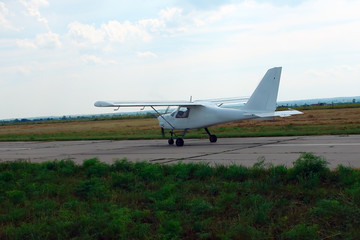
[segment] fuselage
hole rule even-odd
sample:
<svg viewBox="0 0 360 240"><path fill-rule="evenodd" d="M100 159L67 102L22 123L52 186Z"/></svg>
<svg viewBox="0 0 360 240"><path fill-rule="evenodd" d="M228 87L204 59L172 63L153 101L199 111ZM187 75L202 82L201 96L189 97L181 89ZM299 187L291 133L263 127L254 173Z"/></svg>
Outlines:
<svg viewBox="0 0 360 240"><path fill-rule="evenodd" d="M181 130L186 129L194 129L208 127L213 125L235 121L242 120L254 119L254 117L250 115L246 115L244 111L237 109L222 108L212 105L207 106L196 106L179 108L173 112L169 114L165 114L158 117L159 124L161 128L168 129L177 129Z"/></svg>

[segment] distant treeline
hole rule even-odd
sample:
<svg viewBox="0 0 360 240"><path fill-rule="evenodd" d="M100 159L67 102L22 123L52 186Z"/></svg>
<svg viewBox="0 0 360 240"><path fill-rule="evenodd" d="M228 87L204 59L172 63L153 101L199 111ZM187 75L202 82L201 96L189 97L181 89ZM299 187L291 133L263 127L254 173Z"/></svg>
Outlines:
<svg viewBox="0 0 360 240"><path fill-rule="evenodd" d="M136 119L153 118L157 117L155 113L148 112L143 114L139 113L135 113L129 114L128 113L115 115L111 114L94 115L74 116L51 117L37 118L25 118L5 120L0 120L0 125L7 124L7 123L16 124L21 124L32 123L30 124L39 123L45 123L43 122L50 123L54 122L59 123L59 122L80 121L95 121L106 120L129 119Z"/></svg>

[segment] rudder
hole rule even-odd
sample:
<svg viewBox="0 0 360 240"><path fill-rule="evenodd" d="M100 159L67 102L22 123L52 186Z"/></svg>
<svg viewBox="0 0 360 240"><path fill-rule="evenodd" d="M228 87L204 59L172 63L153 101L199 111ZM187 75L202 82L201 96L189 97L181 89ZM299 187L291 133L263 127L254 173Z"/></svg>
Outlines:
<svg viewBox="0 0 360 240"><path fill-rule="evenodd" d="M245 106L245 110L259 111L266 112L272 112L276 110L276 104L278 93L279 85L281 74L282 67L276 67L268 70L259 84L253 93L248 101Z"/></svg>

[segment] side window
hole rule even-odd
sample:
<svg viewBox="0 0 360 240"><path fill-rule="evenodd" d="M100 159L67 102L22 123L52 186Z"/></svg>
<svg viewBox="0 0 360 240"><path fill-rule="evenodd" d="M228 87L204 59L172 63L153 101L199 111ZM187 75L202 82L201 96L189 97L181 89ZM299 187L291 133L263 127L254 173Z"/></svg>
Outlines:
<svg viewBox="0 0 360 240"><path fill-rule="evenodd" d="M176 115L176 118L188 118L190 110L189 108L185 107L180 107Z"/></svg>

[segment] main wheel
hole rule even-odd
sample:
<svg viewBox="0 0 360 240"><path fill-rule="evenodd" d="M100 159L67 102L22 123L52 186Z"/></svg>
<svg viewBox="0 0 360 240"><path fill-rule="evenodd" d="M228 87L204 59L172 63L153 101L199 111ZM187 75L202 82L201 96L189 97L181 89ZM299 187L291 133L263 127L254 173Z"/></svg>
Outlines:
<svg viewBox="0 0 360 240"><path fill-rule="evenodd" d="M177 138L176 141L176 146L178 146L179 147L184 145L184 140L181 138Z"/></svg>
<svg viewBox="0 0 360 240"><path fill-rule="evenodd" d="M168 139L168 143L169 145L173 145L174 143L174 142L173 138L169 138L171 139Z"/></svg>
<svg viewBox="0 0 360 240"><path fill-rule="evenodd" d="M216 135L210 135L209 139L211 143L215 143L217 140L217 139Z"/></svg>

